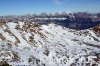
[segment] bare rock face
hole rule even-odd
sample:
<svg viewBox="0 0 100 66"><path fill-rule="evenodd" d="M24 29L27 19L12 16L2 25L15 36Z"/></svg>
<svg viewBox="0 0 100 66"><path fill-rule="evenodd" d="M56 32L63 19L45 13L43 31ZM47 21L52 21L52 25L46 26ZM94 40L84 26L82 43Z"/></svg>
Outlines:
<svg viewBox="0 0 100 66"><path fill-rule="evenodd" d="M6 23L6 21L4 20L0 20L0 26L7 24Z"/></svg>
<svg viewBox="0 0 100 66"><path fill-rule="evenodd" d="M10 66L6 61L2 61L0 64L0 66Z"/></svg>
<svg viewBox="0 0 100 66"><path fill-rule="evenodd" d="M93 26L93 30L98 37L100 37L100 24L94 27Z"/></svg>

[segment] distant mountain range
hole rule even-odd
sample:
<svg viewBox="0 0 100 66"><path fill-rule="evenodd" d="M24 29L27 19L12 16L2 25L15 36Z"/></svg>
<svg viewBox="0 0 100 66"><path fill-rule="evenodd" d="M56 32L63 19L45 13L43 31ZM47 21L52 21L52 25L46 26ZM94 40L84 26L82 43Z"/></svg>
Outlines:
<svg viewBox="0 0 100 66"><path fill-rule="evenodd" d="M84 12L79 12L77 13L63 13L61 14L57 13L53 15L51 14L48 15L47 13L43 13L39 15L34 14L36 15L32 15L18 16L1 16L0 18L0 22L15 22L19 21L23 22L27 21L25 22L35 22L39 24L40 24L44 25L42 24L48 24L52 23L63 26L64 27L66 27L71 29L80 30L88 29L96 26L100 24L100 14L92 14Z"/></svg>

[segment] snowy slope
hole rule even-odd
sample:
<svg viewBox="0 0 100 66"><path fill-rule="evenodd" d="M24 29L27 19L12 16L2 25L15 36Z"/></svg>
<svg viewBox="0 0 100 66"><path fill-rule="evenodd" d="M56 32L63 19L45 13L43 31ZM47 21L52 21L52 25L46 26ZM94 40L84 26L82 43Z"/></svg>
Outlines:
<svg viewBox="0 0 100 66"><path fill-rule="evenodd" d="M15 66L17 65L22 66L20 65L33 66L71 66L75 65L78 66L82 66L82 63L85 64L91 63L89 64L91 65L96 64L100 65L100 37L95 34L93 30L88 30L90 29L78 31L69 29L64 27L62 27L58 25L53 24L45 25L38 25L34 23L22 22L15 23L13 22L8 22L7 24L0 26L0 52L0 63L2 64L3 61L8 61L6 62L10 64L9 65ZM86 65L83 65L84 66Z"/></svg>

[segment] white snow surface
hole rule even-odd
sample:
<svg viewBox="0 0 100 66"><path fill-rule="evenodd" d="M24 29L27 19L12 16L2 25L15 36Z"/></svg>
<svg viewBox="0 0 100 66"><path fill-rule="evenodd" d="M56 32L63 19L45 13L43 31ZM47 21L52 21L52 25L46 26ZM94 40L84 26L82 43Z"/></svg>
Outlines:
<svg viewBox="0 0 100 66"><path fill-rule="evenodd" d="M31 25L29 28L25 28L28 30L26 32L23 27L24 23L20 22L17 23L20 25L20 29L16 29L16 25L18 24L11 22L9 22L5 25L7 26L3 25L3 27L0 27L0 33L3 34L1 35L7 39L3 40L2 39L0 36L0 51L3 51L1 52L0 53L0 61L2 61L2 59L5 59L10 65L15 66L24 66L22 65L29 66L70 66L74 63L76 63L76 66L82 66L81 63L84 63L89 62L91 64L95 63L99 65L100 66L100 61L96 62L91 58L96 58L97 60L97 56L96 56L89 54L93 52L100 53L100 37L96 36L96 35L93 31L88 29L86 30L82 30L78 31L69 29L64 27L62 27L58 25L52 24L39 26L38 28L42 29L40 30L33 28L37 32L31 31L30 32ZM4 28L8 28L6 29L10 30L13 35L10 35L8 32L4 32ZM16 36L20 42L18 43L17 44L16 39L17 41ZM86 61L86 59L87 57L89 61ZM32 37L30 42L30 36ZM28 23L31 24L32 26L32 23ZM2 55L3 54L5 55ZM79 63L81 64L78 64Z"/></svg>

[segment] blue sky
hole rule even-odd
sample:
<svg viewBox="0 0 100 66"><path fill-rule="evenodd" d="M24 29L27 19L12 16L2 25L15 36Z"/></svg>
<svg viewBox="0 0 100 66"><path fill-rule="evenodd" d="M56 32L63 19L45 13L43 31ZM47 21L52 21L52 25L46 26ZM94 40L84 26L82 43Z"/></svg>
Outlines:
<svg viewBox="0 0 100 66"><path fill-rule="evenodd" d="M54 12L52 13L57 12L61 12L65 11L72 12L78 12L80 11L85 12L83 11L98 13L96 12L100 12L100 0L0 0L0 15L20 15L30 13L37 13L46 12L50 13L48 12Z"/></svg>

